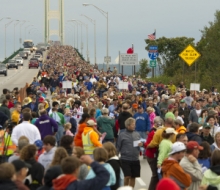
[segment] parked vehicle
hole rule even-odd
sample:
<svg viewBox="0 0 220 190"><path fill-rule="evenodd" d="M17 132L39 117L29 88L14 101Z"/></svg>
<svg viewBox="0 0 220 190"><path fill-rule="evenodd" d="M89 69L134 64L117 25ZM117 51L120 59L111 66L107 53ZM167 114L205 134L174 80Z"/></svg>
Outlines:
<svg viewBox="0 0 220 190"><path fill-rule="evenodd" d="M11 68L15 68L18 69L18 64L16 60L12 59L10 59L7 64L7 69Z"/></svg>
<svg viewBox="0 0 220 190"><path fill-rule="evenodd" d="M39 62L37 58L31 58L29 62L29 69L34 67L37 68L39 67Z"/></svg>
<svg viewBox="0 0 220 190"><path fill-rule="evenodd" d="M1 63L0 64L0 74L5 74L3 75L7 76L7 68L5 64Z"/></svg>
<svg viewBox="0 0 220 190"><path fill-rule="evenodd" d="M19 66L23 66L23 61L22 57L16 57L15 59Z"/></svg>

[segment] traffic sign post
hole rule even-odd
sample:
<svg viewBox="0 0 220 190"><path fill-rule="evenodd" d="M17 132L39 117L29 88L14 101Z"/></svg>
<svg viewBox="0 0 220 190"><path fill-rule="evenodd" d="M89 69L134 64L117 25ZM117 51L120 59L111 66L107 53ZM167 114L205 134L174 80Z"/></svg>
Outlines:
<svg viewBox="0 0 220 190"><path fill-rule="evenodd" d="M156 60L150 60L150 67L153 67L151 68L156 67Z"/></svg>
<svg viewBox="0 0 220 190"><path fill-rule="evenodd" d="M111 62L111 57L109 56L105 56L104 58L104 62Z"/></svg>
<svg viewBox="0 0 220 190"><path fill-rule="evenodd" d="M120 56L120 65L123 65L121 66L126 65L138 65L138 54L136 53L131 54L121 53Z"/></svg>
<svg viewBox="0 0 220 190"><path fill-rule="evenodd" d="M148 51L148 55L151 60L155 60L158 56L159 55L158 50L158 46L150 46Z"/></svg>
<svg viewBox="0 0 220 190"><path fill-rule="evenodd" d="M199 52L191 45L188 45L179 55L184 61L187 65L188 63L188 66L190 66L201 56ZM195 64L195 83L196 81L196 62Z"/></svg>
<svg viewBox="0 0 220 190"><path fill-rule="evenodd" d="M186 63L186 65L187 63L189 67L190 66L201 56L199 52L197 52L195 48L191 45L188 45L179 55Z"/></svg>

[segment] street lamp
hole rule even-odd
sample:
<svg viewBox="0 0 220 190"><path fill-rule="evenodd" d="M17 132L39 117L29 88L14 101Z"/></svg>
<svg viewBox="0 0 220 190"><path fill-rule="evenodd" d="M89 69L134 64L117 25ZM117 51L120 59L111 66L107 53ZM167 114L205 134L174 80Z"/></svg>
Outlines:
<svg viewBox="0 0 220 190"><path fill-rule="evenodd" d="M83 16L87 18L93 25L94 23L94 64L96 64L96 20L94 20L87 16L82 14L81 16Z"/></svg>
<svg viewBox="0 0 220 190"><path fill-rule="evenodd" d="M4 17L0 19L0 21L4 19L12 19L9 17Z"/></svg>
<svg viewBox="0 0 220 190"><path fill-rule="evenodd" d="M78 48L78 22L74 20L70 20L67 22L75 22L77 26L77 50Z"/></svg>
<svg viewBox="0 0 220 190"><path fill-rule="evenodd" d="M76 23L81 25L81 54L83 54L82 51L83 53L83 48L82 35L82 23L80 21L73 19L71 20L76 22Z"/></svg>
<svg viewBox="0 0 220 190"><path fill-rule="evenodd" d="M74 37L74 44L73 42L74 49L76 47L75 40L75 35L76 37L75 33L76 35L75 29L75 25L71 25L71 24L70 22L70 26L74 27L74 34L73 39Z"/></svg>
<svg viewBox="0 0 220 190"><path fill-rule="evenodd" d="M10 23L5 24L5 60L6 58L6 30L9 25L13 22L13 20L9 22Z"/></svg>
<svg viewBox="0 0 220 190"><path fill-rule="evenodd" d="M21 28L26 22L30 22L25 20L24 20L20 22L24 22L20 24L20 41L19 39L20 43L20 47L21 49L21 44L22 40L21 35Z"/></svg>
<svg viewBox="0 0 220 190"><path fill-rule="evenodd" d="M15 28L19 23L20 21L19 20L15 20L16 23L14 23L14 53L15 51Z"/></svg>
<svg viewBox="0 0 220 190"><path fill-rule="evenodd" d="M96 8L107 20L107 37L106 35L107 47L106 51L107 57L106 55L107 68L108 70L110 58L109 55L109 50L108 45L109 47L108 40L108 12L107 12L92 4L84 3L83 2L83 6L92 6Z"/></svg>
<svg viewBox="0 0 220 190"><path fill-rule="evenodd" d="M33 25L29 25L25 27L25 40L26 38L26 29L31 26L35 26Z"/></svg>
<svg viewBox="0 0 220 190"><path fill-rule="evenodd" d="M86 28L87 38L87 63L89 61L88 58L88 53L89 55L88 48L88 25L79 20L75 20L78 21L80 24L81 22L81 40L82 42L82 26L83 24ZM81 49L81 55L83 51L83 44L81 41L82 44Z"/></svg>

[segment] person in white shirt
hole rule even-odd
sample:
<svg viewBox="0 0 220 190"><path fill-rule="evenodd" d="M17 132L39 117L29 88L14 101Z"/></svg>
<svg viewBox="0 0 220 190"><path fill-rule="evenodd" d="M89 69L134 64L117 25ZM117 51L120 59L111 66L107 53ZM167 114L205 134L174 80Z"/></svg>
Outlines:
<svg viewBox="0 0 220 190"><path fill-rule="evenodd" d="M97 81L95 77L94 76L93 74L90 79L90 81L93 85L94 81L96 84Z"/></svg>
<svg viewBox="0 0 220 190"><path fill-rule="evenodd" d="M13 131L12 132L11 139L12 137L12 142L16 145L18 145L18 139L22 136L26 136L29 140L30 144L34 144L35 141L41 139L41 136L39 131L37 127L29 122L31 119L31 113L27 112L26 112L24 113L23 114L23 122L20 124L14 127Z"/></svg>
<svg viewBox="0 0 220 190"><path fill-rule="evenodd" d="M39 156L38 161L38 162L44 166L45 170L47 170L49 168L54 156L54 154L56 150L56 145L55 147L56 141L55 137L51 135L46 135L48 136L45 136L43 140L43 145L44 143L43 147L45 151L44 153Z"/></svg>

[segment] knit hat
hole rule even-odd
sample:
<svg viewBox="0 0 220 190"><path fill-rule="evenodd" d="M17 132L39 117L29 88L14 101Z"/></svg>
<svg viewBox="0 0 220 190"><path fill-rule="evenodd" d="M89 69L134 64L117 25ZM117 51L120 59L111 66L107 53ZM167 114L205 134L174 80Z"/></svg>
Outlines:
<svg viewBox="0 0 220 190"><path fill-rule="evenodd" d="M162 178L164 179L160 180L156 188L156 190L161 190L168 189L172 190L170 189L175 190L180 190L179 186L171 179L167 178Z"/></svg>

